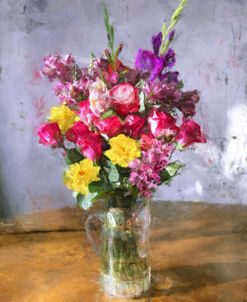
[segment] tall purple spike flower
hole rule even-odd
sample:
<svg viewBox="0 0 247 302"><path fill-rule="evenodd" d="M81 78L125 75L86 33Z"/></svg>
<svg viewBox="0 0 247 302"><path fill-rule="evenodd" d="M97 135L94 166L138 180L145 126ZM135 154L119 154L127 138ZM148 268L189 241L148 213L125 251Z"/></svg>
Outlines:
<svg viewBox="0 0 247 302"><path fill-rule="evenodd" d="M164 67L164 59L160 57L155 56L154 53L148 50L139 49L135 61L135 65L138 70L141 70L145 72L149 72L150 73L150 77L149 80L152 81L160 75Z"/></svg>
<svg viewBox="0 0 247 302"><path fill-rule="evenodd" d="M154 54L157 56L159 55L159 50L161 45L162 39L162 33L160 32L156 35L152 36L152 42Z"/></svg>
<svg viewBox="0 0 247 302"><path fill-rule="evenodd" d="M164 63L164 67L172 68L175 65L176 59L175 57L176 55L173 49L169 48L163 57L162 56Z"/></svg>

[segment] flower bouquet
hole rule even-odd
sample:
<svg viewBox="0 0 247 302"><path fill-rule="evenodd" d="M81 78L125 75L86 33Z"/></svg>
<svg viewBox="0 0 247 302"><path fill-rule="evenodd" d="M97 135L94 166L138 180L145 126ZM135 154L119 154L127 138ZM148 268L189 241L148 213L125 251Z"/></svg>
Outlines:
<svg viewBox="0 0 247 302"><path fill-rule="evenodd" d="M68 166L64 173L64 183L71 190L81 208L87 209L98 200L104 200L104 214L89 217L86 227L89 237L93 242L93 230L97 221L101 226L101 246L99 250L101 257L101 283L105 291L116 296L134 297L142 295L150 287L149 238L150 217L149 202L157 187L162 184L168 184L184 165L180 161L172 161L172 155L176 150L183 151L194 143L204 143L206 139L198 123L192 119L195 114L195 108L200 98L197 90L184 91L182 82L177 71L172 71L175 61L175 53L170 46L174 38L175 32L174 28L181 16L186 0L182 0L172 16L170 24L163 23L162 31L152 37L153 51L139 49L135 59L135 68L127 67L119 58L124 44L114 47L114 30L107 9L105 8L104 20L109 44L102 57L98 58L92 55L89 67L85 68L78 65L72 55L64 57L58 54L45 57L41 72L51 81L56 80L55 93L59 100L60 104L51 108L47 121L38 130L40 144L62 149L65 161Z"/></svg>

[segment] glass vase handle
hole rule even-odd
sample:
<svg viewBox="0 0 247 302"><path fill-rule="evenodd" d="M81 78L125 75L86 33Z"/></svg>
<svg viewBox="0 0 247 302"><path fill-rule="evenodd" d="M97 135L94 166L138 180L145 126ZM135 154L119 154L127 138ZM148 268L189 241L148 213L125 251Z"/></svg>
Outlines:
<svg viewBox="0 0 247 302"><path fill-rule="evenodd" d="M93 248L97 255L101 254L100 253L101 237L101 233L103 225L103 214L99 213L97 213L95 214L89 215L87 219L86 218L85 227L86 235L88 240L91 244Z"/></svg>

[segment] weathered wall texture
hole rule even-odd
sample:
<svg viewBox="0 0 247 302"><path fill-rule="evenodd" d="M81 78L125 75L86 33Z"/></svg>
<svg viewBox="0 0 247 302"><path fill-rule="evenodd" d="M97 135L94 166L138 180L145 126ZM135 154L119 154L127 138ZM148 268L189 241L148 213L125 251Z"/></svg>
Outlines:
<svg viewBox="0 0 247 302"><path fill-rule="evenodd" d="M102 19L103 0L0 0L0 7L0 117L0 158L1 162L0 179L1 193L0 200L0 216L36 211L41 209L61 207L74 202L70 193L62 185L63 160L55 153L37 143L33 132L50 105L57 102L46 80L40 81L37 74L43 56L50 53L60 52L65 54L71 52L84 64L88 62L91 50L99 56L106 46L106 37ZM177 65L187 89L198 88L201 92L201 103L197 120L203 122L209 141L206 146L198 146L195 152L177 154L188 164L182 175L176 179L171 187L163 187L157 192L156 199L187 200L232 203L247 203L247 79L247 35L247 0L210 0L206 1L189 0L184 16L177 29L177 39L175 43L177 54ZM109 7L119 40L127 42L123 55L126 62L131 64L138 47L150 48L150 36L159 30L164 17L170 16L178 1L170 0L109 0L105 2Z"/></svg>

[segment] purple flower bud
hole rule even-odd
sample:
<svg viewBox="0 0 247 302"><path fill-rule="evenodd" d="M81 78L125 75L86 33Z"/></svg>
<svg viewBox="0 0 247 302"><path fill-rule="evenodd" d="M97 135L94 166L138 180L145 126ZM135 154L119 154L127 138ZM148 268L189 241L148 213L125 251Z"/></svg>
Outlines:
<svg viewBox="0 0 247 302"><path fill-rule="evenodd" d="M152 39L153 50L155 55L157 56L159 55L159 51L162 40L162 34L160 31L158 34L153 36Z"/></svg>
<svg viewBox="0 0 247 302"><path fill-rule="evenodd" d="M170 33L169 31L168 38L169 42L172 42L174 39L175 33L175 29L173 29Z"/></svg>

